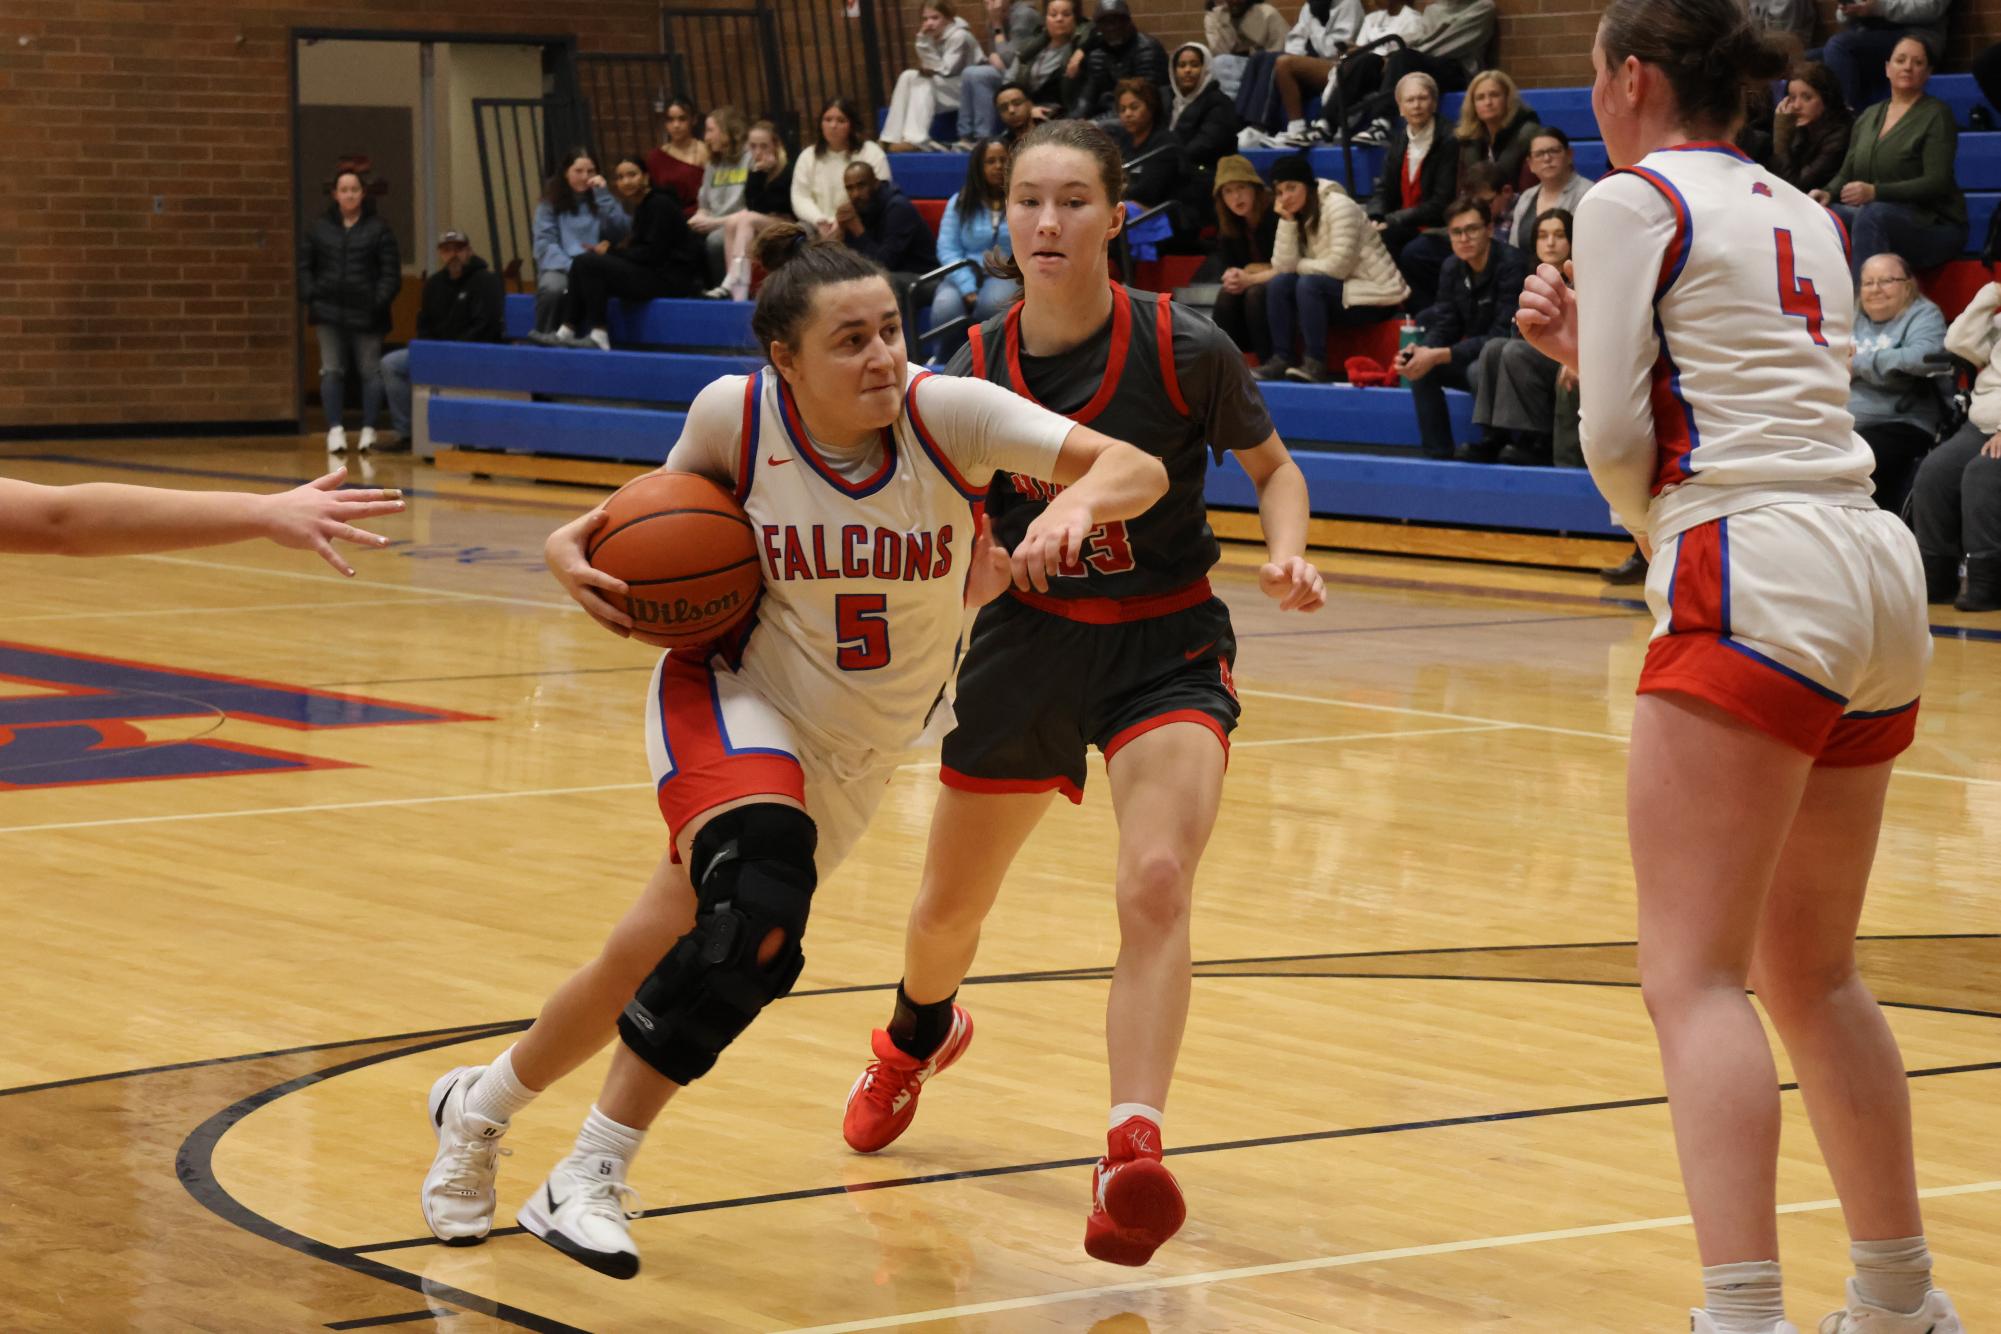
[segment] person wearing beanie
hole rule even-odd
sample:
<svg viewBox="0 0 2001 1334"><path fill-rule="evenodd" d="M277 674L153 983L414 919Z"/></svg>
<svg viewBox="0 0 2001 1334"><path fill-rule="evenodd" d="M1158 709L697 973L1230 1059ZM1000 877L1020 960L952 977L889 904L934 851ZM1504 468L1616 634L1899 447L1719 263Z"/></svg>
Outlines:
<svg viewBox="0 0 2001 1334"><path fill-rule="evenodd" d="M1214 264L1220 266L1220 291L1212 313L1213 320L1241 350L1267 361L1272 353L1267 303L1268 285L1277 274L1272 261L1279 218L1272 206L1273 195L1248 159L1234 153L1217 162L1212 195L1218 235Z"/></svg>
<svg viewBox="0 0 2001 1334"><path fill-rule="evenodd" d="M1288 378L1309 383L1328 383L1334 378L1323 359L1329 328L1358 326L1396 317L1411 292L1360 205L1335 181L1317 181L1305 154L1281 158L1272 168L1276 210L1282 219L1277 229L1267 307L1274 356L1253 373L1260 381ZM1298 361L1293 358L1295 324L1302 342Z"/></svg>

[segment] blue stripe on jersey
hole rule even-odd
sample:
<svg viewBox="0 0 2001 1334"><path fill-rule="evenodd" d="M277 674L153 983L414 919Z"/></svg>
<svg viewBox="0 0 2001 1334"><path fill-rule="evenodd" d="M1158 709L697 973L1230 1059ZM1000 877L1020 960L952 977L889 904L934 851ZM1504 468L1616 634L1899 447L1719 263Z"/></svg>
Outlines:
<svg viewBox="0 0 2001 1334"><path fill-rule="evenodd" d="M718 677L713 670L709 673L709 691L717 734L727 756L757 755L781 757L795 760L799 758L791 752L779 748L763 747L737 747L732 743L728 733L719 693Z"/></svg>
<svg viewBox="0 0 2001 1334"><path fill-rule="evenodd" d="M1647 168L1636 166L1624 169L1651 184L1667 199L1676 216L1676 236L1669 249L1669 262L1664 262L1662 275L1653 298L1657 304L1672 287L1685 267L1692 247L1692 215L1684 197L1671 181L1659 173Z"/></svg>
<svg viewBox="0 0 2001 1334"><path fill-rule="evenodd" d="M1721 634L1727 638L1732 634L1730 551L1726 517L1717 519L1718 547L1718 558L1720 570L1720 606Z"/></svg>

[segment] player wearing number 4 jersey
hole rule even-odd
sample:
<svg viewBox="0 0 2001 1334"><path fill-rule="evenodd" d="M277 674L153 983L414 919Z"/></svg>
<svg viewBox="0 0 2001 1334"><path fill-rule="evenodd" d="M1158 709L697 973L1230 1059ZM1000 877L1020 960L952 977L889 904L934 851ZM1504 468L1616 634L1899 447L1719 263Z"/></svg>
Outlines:
<svg viewBox="0 0 2001 1334"><path fill-rule="evenodd" d="M913 373L906 362L896 299L882 270L855 252L783 223L760 236L759 257L769 273L752 324L773 364L755 375L723 377L699 393L665 468L702 474L734 491L756 532L766 586L752 620L719 644L664 654L647 689L646 740L670 847L637 904L613 932L602 954L555 993L528 1034L488 1066L454 1069L436 1082L427 1105L439 1147L421 1193L425 1221L447 1243L479 1242L492 1226L499 1141L516 1111L618 1033L623 1042L575 1146L517 1214L527 1231L596 1271L628 1279L640 1263L628 1229L626 1172L646 1130L674 1092L702 1075L768 1003L789 993L804 963L801 944L814 891L850 851L942 696L957 653L965 602L992 598L1010 577L1041 582L1100 525L1139 515L1166 490L1165 469L1142 451L980 383ZM1028 529L1009 560L978 529L976 478L1002 469L1068 488ZM582 556L601 508L558 531L548 544L551 568L587 611L616 632L631 622L596 594L625 590Z"/></svg>
<svg viewBox="0 0 2001 1334"><path fill-rule="evenodd" d="M1517 322L1540 350L1578 371L1586 463L1623 523L1654 553L1647 594L1657 622L1639 682L1629 757L1629 831L1638 895L1640 984L1660 1042L1673 1127L1702 1263L1706 1304L1690 1316L1694 1334L1787 1334L1775 1212L1781 1103L1776 1068L1748 984L1783 1040L1839 1196L1856 1267L1844 1308L1823 1320L1820 1334L1961 1334L1950 1300L1933 1288L1916 1187L1907 1083L1895 1038L1856 970L1853 946L1894 758L1911 743L1930 646L1920 559L1910 532L1870 500L1871 455L1847 412L1853 300L1844 235L1825 210L1728 146L1749 85L1766 85L1787 63L1734 0L1611 0L1595 41L1593 106L1616 174L1596 185L1577 209L1573 292L1548 265L1527 281Z"/></svg>
<svg viewBox="0 0 2001 1334"><path fill-rule="evenodd" d="M958 684L924 874L907 933L905 971L888 1027L873 1034L874 1059L853 1086L844 1113L844 1137L859 1152L882 1150L910 1125L923 1084L965 1053L972 1020L954 1001L1004 874L1056 793L1081 801L1088 746L1103 753L1121 835L1115 895L1122 938L1106 1015L1112 1102L1107 1152L1095 1170L1084 1248L1101 1261L1140 1266L1178 1229L1186 1212L1176 1180L1162 1162L1161 1118L1189 1006L1192 879L1217 813L1230 733L1239 714L1230 672L1236 651L1228 611L1207 584L1219 550L1207 523L1203 486L1211 452L1232 452L1257 486L1269 557L1259 583L1283 610L1314 610L1325 600L1320 577L1303 558L1307 492L1235 347L1205 318L1109 282L1106 245L1123 223L1119 153L1096 126L1063 120L1033 130L1012 158L1006 212L1025 299L976 331L953 368L1155 451L1171 478L1167 496L1137 519L1094 526L1084 549L1052 578L1012 592L981 612ZM994 478L988 501L998 538L1018 552L1065 497L1036 479L1005 470Z"/></svg>

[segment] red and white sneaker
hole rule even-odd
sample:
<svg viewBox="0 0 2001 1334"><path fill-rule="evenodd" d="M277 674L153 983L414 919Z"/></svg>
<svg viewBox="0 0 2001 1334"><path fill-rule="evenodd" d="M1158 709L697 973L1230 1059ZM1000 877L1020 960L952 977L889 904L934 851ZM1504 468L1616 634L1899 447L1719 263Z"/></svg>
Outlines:
<svg viewBox="0 0 2001 1334"><path fill-rule="evenodd" d="M896 1047L886 1030L875 1029L870 1040L875 1058L850 1089L844 1116L843 1133L848 1146L860 1153L876 1153L896 1140L914 1119L917 1098L925 1082L957 1061L969 1047L974 1027L967 1011L954 1003L950 1028L936 1051L926 1060L917 1060Z"/></svg>
<svg viewBox="0 0 2001 1334"><path fill-rule="evenodd" d="M1093 1209L1088 1219L1084 1245L1090 1257L1104 1262L1130 1266L1147 1265L1155 1251L1179 1230L1186 1218L1185 1201L1172 1173L1163 1165L1159 1128L1142 1116L1132 1116L1108 1133L1108 1154L1095 1166L1093 1182Z"/></svg>

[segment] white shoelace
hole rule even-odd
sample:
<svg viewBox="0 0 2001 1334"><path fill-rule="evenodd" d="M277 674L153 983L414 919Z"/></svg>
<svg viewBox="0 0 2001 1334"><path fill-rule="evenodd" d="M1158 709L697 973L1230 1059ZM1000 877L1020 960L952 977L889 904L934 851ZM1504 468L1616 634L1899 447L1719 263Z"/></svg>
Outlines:
<svg viewBox="0 0 2001 1334"><path fill-rule="evenodd" d="M619 1222L640 1217L643 1212L643 1202L635 1190L623 1182L608 1178L591 1177L582 1181L580 1190L584 1211L607 1220Z"/></svg>
<svg viewBox="0 0 2001 1334"><path fill-rule="evenodd" d="M447 1174L442 1182L447 1187L461 1192L478 1193L490 1185L500 1156L512 1156L512 1150L491 1139L454 1139L447 1162Z"/></svg>

